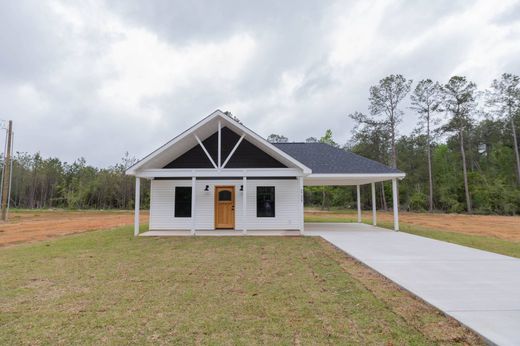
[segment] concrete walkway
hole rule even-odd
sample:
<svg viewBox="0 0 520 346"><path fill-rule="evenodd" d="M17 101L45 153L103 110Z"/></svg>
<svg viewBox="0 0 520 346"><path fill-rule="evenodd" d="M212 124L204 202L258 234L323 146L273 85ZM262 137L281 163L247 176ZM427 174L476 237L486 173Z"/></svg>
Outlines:
<svg viewBox="0 0 520 346"><path fill-rule="evenodd" d="M333 224L305 223L305 235L321 236L334 245L403 287L461 322L481 335L489 341L501 345L520 345L520 259L505 256L400 232L396 232L363 224Z"/></svg>

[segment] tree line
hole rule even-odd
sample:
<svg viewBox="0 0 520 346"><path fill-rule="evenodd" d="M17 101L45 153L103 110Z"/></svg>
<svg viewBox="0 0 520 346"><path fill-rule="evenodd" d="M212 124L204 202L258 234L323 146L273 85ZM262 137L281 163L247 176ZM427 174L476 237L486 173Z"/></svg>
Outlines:
<svg viewBox="0 0 520 346"><path fill-rule="evenodd" d="M368 94L369 106L366 112L357 111L347 115L345 120L354 121L351 140L342 145L336 143L329 128L322 137L309 137L306 142L321 142L345 149L404 171L408 174L399 184L399 201L402 209L414 211L474 212L479 213L520 214L520 163L517 133L520 120L520 78L512 74L502 74L485 90L478 90L476 84L460 76L453 76L445 84L427 79L414 83L401 75L389 75L370 88ZM83 157L71 163L63 162L56 158L44 158L39 154L18 153L14 154L10 206L18 208L62 208L131 209L134 203L134 178L125 175L125 170L137 161L127 153L117 164L107 168L97 168L87 164ZM305 204L325 208L355 208L355 191L350 187L305 187ZM377 206L386 210L391 204L391 187L389 183L377 183ZM410 134L401 135L403 111L406 107L415 114L416 126ZM362 202L366 208L370 208L370 186L362 186ZM145 209L149 204L149 184L142 184L142 202ZM267 139L272 142L287 142L289 138L273 133Z"/></svg>
<svg viewBox="0 0 520 346"><path fill-rule="evenodd" d="M44 159L39 153L31 154L18 152L14 155L11 191L10 206L16 208L54 208L85 209L89 208L100 209L132 209L134 204L135 178L125 175L125 170L137 161L126 153L119 164L106 168L97 168L87 164L84 158L78 159L72 163L63 162L56 158L50 158ZM141 200L145 209L149 204L149 188L148 184L142 184Z"/></svg>
<svg viewBox="0 0 520 346"><path fill-rule="evenodd" d="M401 75L389 75L370 88L368 113L357 111L347 115L355 124L350 141L344 145L345 149L404 171L408 175L399 183L399 202L402 208L415 211L474 212L479 213L520 214L520 159L517 134L520 121L520 77L505 72L485 90L478 90L475 83L462 76L453 76L445 84L426 79L415 83ZM338 207L354 207L355 197L350 187L308 187L305 191L306 203L323 208ZM416 128L408 135L400 135L404 107L408 107L416 116ZM390 184L380 183L377 194L378 206L384 210L391 203ZM309 137L308 142L317 141L339 146L333 139L331 130L327 130L322 138ZM288 142L286 136L274 134L267 138L273 142ZM363 205L370 207L369 189L363 188Z"/></svg>

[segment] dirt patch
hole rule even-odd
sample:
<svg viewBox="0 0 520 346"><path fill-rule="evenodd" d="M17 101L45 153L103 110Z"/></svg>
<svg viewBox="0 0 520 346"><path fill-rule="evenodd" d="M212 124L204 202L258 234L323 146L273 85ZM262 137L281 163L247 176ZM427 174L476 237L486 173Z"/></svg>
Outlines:
<svg viewBox="0 0 520 346"><path fill-rule="evenodd" d="M12 244L42 240L58 236L94 230L105 229L109 229L133 224L133 212L129 211L74 211L52 210L47 210L43 211L14 211L10 212L10 219L8 223L0 223L0 246ZM148 222L148 212L141 213L141 222L144 223Z"/></svg>
<svg viewBox="0 0 520 346"><path fill-rule="evenodd" d="M399 219L401 223L420 226L427 228L474 235L488 236L511 241L520 241L520 216L475 215L453 214L439 214L400 212ZM315 210L310 210L305 212L306 216L328 219L343 218L352 220L357 217L351 213L332 212ZM384 212L378 211L377 214L378 221L385 222L393 222L393 216L391 212ZM364 211L363 218L367 222L371 221L371 212Z"/></svg>

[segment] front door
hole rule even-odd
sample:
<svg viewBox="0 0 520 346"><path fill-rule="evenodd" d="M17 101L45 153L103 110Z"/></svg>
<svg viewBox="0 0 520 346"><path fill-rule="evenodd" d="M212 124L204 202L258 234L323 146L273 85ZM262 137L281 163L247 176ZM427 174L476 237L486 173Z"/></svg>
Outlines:
<svg viewBox="0 0 520 346"><path fill-rule="evenodd" d="M234 186L215 186L215 229L235 229L235 190Z"/></svg>

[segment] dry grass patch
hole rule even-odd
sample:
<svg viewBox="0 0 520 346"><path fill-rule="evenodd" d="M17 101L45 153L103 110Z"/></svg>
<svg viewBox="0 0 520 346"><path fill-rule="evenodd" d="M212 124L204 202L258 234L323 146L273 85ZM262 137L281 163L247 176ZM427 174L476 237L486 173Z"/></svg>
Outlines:
<svg viewBox="0 0 520 346"><path fill-rule="evenodd" d="M455 214L437 213L420 213L399 211L399 217L400 223L429 229L433 229L456 233L477 236L491 237L507 241L520 242L520 216L482 215ZM357 212L352 210L337 210L325 211L313 209L308 209L305 211L306 221L319 222L325 220L330 220L330 222L356 222L357 218ZM383 223L389 223L393 222L393 216L392 212L377 211L378 222ZM372 223L372 216L371 211L363 211L363 222Z"/></svg>

